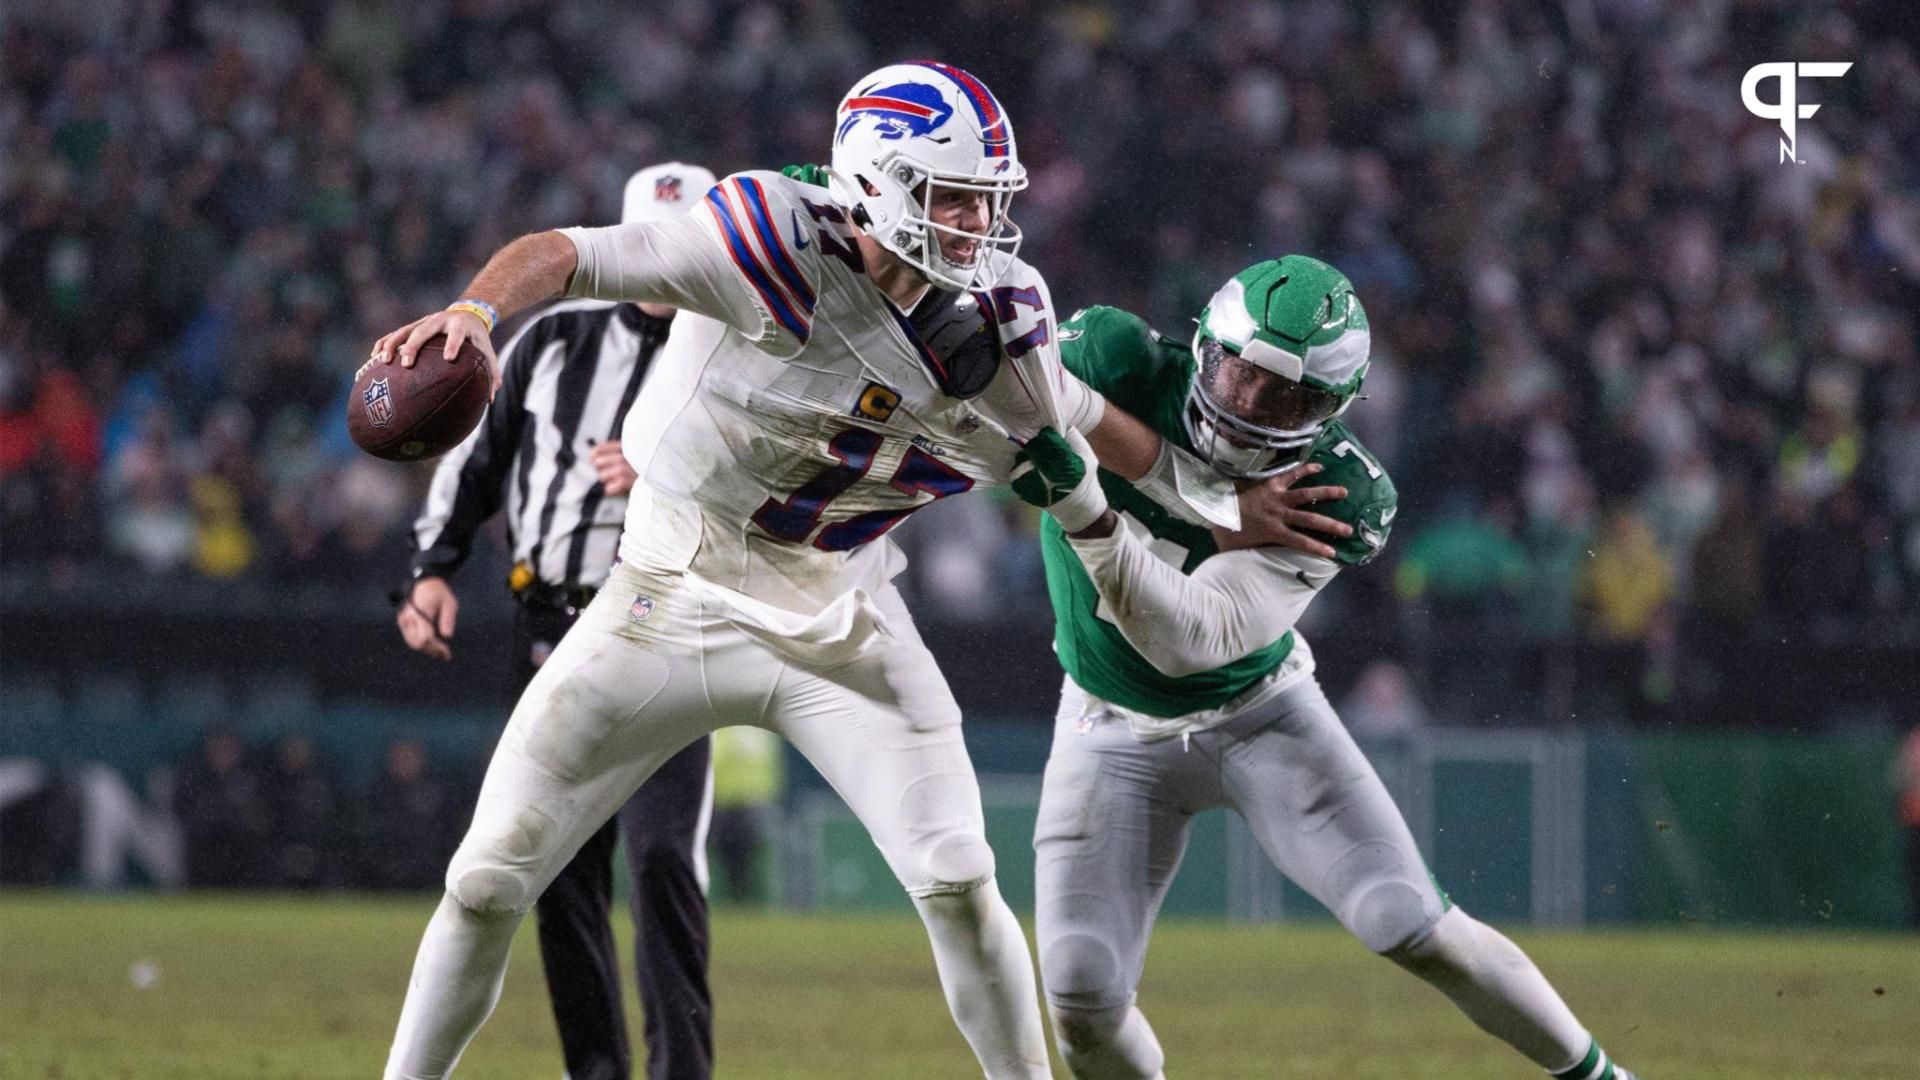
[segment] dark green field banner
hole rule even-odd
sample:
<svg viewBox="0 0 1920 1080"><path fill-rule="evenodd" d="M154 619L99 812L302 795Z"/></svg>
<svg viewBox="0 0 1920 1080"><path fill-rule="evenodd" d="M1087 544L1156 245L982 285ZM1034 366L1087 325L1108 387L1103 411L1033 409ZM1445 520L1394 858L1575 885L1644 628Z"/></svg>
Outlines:
<svg viewBox="0 0 1920 1080"><path fill-rule="evenodd" d="M1637 736L1631 742L1634 809L1637 819L1635 916L1646 921L1892 927L1904 924L1903 854L1887 775L1896 747L1890 736L1801 738L1721 735Z"/></svg>

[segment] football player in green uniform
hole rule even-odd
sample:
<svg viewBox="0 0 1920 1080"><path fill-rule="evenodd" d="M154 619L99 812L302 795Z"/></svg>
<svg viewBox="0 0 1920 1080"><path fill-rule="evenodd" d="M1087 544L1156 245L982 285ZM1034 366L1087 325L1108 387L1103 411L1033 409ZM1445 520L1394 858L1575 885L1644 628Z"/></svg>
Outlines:
<svg viewBox="0 0 1920 1080"><path fill-rule="evenodd" d="M1079 313L1059 330L1066 367L1110 400L1230 477L1311 479L1338 500L1314 507L1350 527L1319 556L1273 547L1222 550L1215 533L1176 514L1112 473L1096 473L1082 440L1046 431L1028 444L1015 492L1050 511L1041 536L1064 683L1036 829L1038 937L1046 996L1064 1058L1081 1079L1160 1077L1165 1055L1135 1001L1150 929L1183 853L1193 814L1220 805L1242 815L1275 866L1329 909L1364 944L1437 987L1479 1025L1558 1078L1632 1080L1606 1055L1526 955L1505 937L1451 904L1432 878L1399 811L1316 682L1312 653L1293 625L1311 600L1344 567L1365 564L1385 545L1398 507L1394 483L1339 417L1356 398L1368 368L1370 340L1366 315L1345 275L1315 259L1294 255L1249 267L1213 296L1190 347L1157 335L1134 315L1101 306Z"/></svg>

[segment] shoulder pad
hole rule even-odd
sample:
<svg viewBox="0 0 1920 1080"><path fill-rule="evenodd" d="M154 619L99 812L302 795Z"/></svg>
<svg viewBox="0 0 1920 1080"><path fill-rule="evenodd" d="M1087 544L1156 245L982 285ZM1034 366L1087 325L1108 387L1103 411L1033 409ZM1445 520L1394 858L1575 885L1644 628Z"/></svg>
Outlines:
<svg viewBox="0 0 1920 1080"><path fill-rule="evenodd" d="M1119 308L1096 305L1079 311L1061 327L1062 362L1077 376L1110 398L1143 378L1154 384L1154 393L1126 408L1137 415L1161 392L1184 400L1190 369L1185 347L1155 332L1142 318Z"/></svg>
<svg viewBox="0 0 1920 1080"><path fill-rule="evenodd" d="M1322 471L1303 482L1310 485L1339 485L1348 488L1348 496L1334 503L1314 505L1311 509L1354 527L1354 535L1332 540L1338 562L1358 566L1372 560L1384 547L1397 513L1397 490L1384 468L1345 425L1336 421L1329 423L1312 448L1308 460L1322 465Z"/></svg>
<svg viewBox="0 0 1920 1080"><path fill-rule="evenodd" d="M821 244L814 235L816 228L802 192L815 191L775 172L757 171L729 175L706 193L703 207L737 270L778 325L803 343L809 337L821 274Z"/></svg>
<svg viewBox="0 0 1920 1080"><path fill-rule="evenodd" d="M1076 312L1061 328L1063 359L1069 369L1084 380L1093 383L1107 370L1129 368L1140 354L1154 344L1155 336L1142 319L1121 309L1097 304Z"/></svg>
<svg viewBox="0 0 1920 1080"><path fill-rule="evenodd" d="M1017 361L1036 348L1053 343L1051 302L1049 292L1042 276L1032 267L1016 257L995 286L974 293L996 322L1005 353L1009 358Z"/></svg>

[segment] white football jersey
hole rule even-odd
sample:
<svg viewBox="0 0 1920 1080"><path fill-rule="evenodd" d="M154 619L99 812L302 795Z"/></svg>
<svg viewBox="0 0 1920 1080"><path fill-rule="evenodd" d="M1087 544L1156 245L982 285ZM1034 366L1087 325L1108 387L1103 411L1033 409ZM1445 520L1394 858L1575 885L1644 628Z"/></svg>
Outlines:
<svg viewBox="0 0 1920 1080"><path fill-rule="evenodd" d="M866 277L852 227L824 191L771 172L747 172L722 180L693 213L667 221L565 231L580 252L570 295L666 303L712 320L680 316L627 420L622 442L642 475L629 504L621 558L656 571L681 571L788 612L814 614L856 588L875 593L905 562L886 534L906 516L936 500L1006 480L1020 439L1049 423L1088 426L1097 421L1101 402L1060 366L1048 290L1037 271L1014 259L995 286L959 299L985 306L1009 356L986 391L965 402L942 392L940 359L922 342L911 321Z"/></svg>

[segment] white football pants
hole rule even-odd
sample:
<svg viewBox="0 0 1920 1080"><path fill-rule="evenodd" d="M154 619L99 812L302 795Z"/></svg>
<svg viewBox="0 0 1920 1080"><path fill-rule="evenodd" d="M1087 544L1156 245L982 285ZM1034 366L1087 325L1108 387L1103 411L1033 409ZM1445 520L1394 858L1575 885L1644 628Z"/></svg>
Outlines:
<svg viewBox="0 0 1920 1080"><path fill-rule="evenodd" d="M1547 1070L1565 1070L1586 1054L1593 1041L1531 961L1503 935L1450 906L1433 881L1397 806L1311 677L1230 722L1185 738L1137 741L1126 722L1068 680L1063 689L1036 828L1038 937L1043 980L1062 1055L1079 1080L1141 1080L1161 1076L1166 1056L1135 1000L1152 925L1185 850L1194 813L1227 806L1244 819L1274 865L1331 911L1361 942L1440 989L1475 1022Z"/></svg>
<svg viewBox="0 0 1920 1080"><path fill-rule="evenodd" d="M805 661L760 630L744 628L708 588L679 575L655 576L622 564L541 669L518 704L491 761L470 827L447 872L447 892L422 941L387 1068L388 1080L436 1080L448 1074L498 998L511 938L525 912L583 843L659 765L691 741L724 725L759 725L785 736L810 760L862 821L928 926L944 991L958 1024L989 1078L1049 1076L1037 991L1025 937L996 889L976 779L961 736L959 710L895 589L887 587L871 603L881 629L847 659L827 664Z"/></svg>

